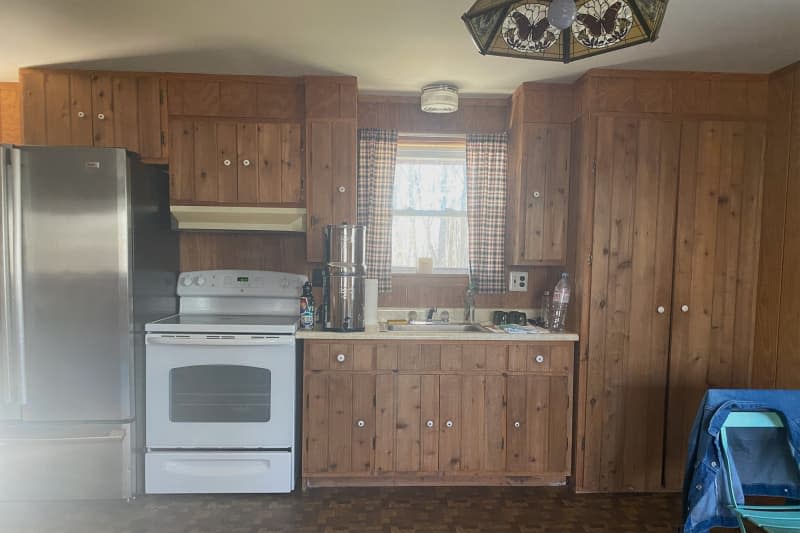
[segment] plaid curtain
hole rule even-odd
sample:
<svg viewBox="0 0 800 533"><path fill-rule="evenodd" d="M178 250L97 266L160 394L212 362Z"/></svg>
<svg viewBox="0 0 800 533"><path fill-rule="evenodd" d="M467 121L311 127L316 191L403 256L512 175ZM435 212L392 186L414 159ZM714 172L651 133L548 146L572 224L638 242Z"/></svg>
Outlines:
<svg viewBox="0 0 800 533"><path fill-rule="evenodd" d="M393 130L373 129L358 129L357 218L358 224L366 225L366 253L367 273L370 278L377 278L379 292L391 292L391 279L393 195L397 149L397 132Z"/></svg>
<svg viewBox="0 0 800 533"><path fill-rule="evenodd" d="M470 280L475 285L477 293L500 293L505 291L505 265L504 242L506 214L507 158L507 133L467 135L466 146L467 206L469 237L469 258Z"/></svg>

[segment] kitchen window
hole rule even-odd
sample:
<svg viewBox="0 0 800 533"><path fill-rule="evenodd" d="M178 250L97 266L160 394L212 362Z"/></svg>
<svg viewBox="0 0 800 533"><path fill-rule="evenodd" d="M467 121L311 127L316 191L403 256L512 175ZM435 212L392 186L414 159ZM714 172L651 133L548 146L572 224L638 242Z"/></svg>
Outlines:
<svg viewBox="0 0 800 533"><path fill-rule="evenodd" d="M392 272L416 272L419 258L428 257L433 259L434 273L461 274L468 272L468 236L465 138L461 136L434 137L398 135L397 160L393 196L392 250Z"/></svg>

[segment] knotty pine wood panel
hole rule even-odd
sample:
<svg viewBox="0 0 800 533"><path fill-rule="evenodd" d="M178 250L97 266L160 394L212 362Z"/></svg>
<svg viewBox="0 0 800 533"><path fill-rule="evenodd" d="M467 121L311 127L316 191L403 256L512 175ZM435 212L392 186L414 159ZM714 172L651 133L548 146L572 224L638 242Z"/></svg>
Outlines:
<svg viewBox="0 0 800 533"><path fill-rule="evenodd" d="M800 315L800 276L797 271L797 264L800 259L800 68L795 68L794 89L791 110L792 121L789 148L788 186L786 197L786 211L783 256L783 275L780 287L781 292L779 318L779 341L777 367L775 386L779 388L793 388L800 387L800 374L797 369L800 368L800 330L797 326ZM774 297L776 283L765 280L765 290ZM762 241L773 237L765 232Z"/></svg>
<svg viewBox="0 0 800 533"><path fill-rule="evenodd" d="M217 173L219 186L218 193L218 201L226 203L235 203L238 197L237 168L237 125L235 122L219 121L216 124ZM225 165L226 160L231 164Z"/></svg>
<svg viewBox="0 0 800 533"><path fill-rule="evenodd" d="M45 118L45 125L48 144L59 145L66 145L71 144L70 125L70 74L54 72L45 72L44 77L44 94L47 112Z"/></svg>
<svg viewBox="0 0 800 533"><path fill-rule="evenodd" d="M379 294L379 306L383 307L416 308L435 306L461 308L464 304L464 297L468 282L468 275L444 275L394 274L391 292ZM476 306L482 308L510 309L515 308L539 308L543 290L552 290L559 278L563 267L541 267L521 266L518 270L530 272L529 290L525 292L508 292L496 294L480 294L476 296ZM461 317L457 316L453 318L461 321Z"/></svg>
<svg viewBox="0 0 800 533"><path fill-rule="evenodd" d="M711 73L602 70L591 70L576 82L576 113L580 115L592 112L637 113L706 117L715 117L740 120L763 120L767 112L767 79L765 75Z"/></svg>
<svg viewBox="0 0 800 533"><path fill-rule="evenodd" d="M318 76L306 76L304 80L305 98L305 109L306 117L310 119L357 119L357 81L355 77L345 76L338 77Z"/></svg>
<svg viewBox="0 0 800 533"><path fill-rule="evenodd" d="M139 154L140 150L139 102L137 79L123 76L113 76L112 83L114 115L113 119L114 139L115 145L124 147ZM158 116L158 106L150 110L151 117Z"/></svg>
<svg viewBox="0 0 800 533"><path fill-rule="evenodd" d="M594 245L591 272L590 324L584 374L585 391L580 408L585 411L577 432L585 444L577 481L579 490L601 491L654 490L661 487L661 435L663 430L664 396L667 380L668 314L672 272L666 267L672 264L673 235L680 132L679 122L600 117L597 127L597 153L605 156L598 159L594 197ZM658 305L664 306L664 314L657 313ZM634 469L624 467L629 461Z"/></svg>
<svg viewBox="0 0 800 533"><path fill-rule="evenodd" d="M92 85L91 74L87 73L74 72L69 74L70 84L70 143L80 146L93 146L93 141Z"/></svg>
<svg viewBox="0 0 800 533"><path fill-rule="evenodd" d="M162 100L161 91L161 79L155 76L144 76L137 79L138 136L139 149L138 151L143 159L161 159L165 157L163 149L165 140L162 122L161 104Z"/></svg>
<svg viewBox="0 0 800 533"><path fill-rule="evenodd" d="M396 376L396 388L397 392L396 403L395 459L395 471L402 472L414 472L420 470L421 462L421 430L423 423L421 417L421 375L405 374Z"/></svg>
<svg viewBox="0 0 800 533"><path fill-rule="evenodd" d="M190 201L195 197L194 182L194 165L195 161L194 134L194 122L190 119L171 119L169 123L169 149L170 202Z"/></svg>
<svg viewBox="0 0 800 533"><path fill-rule="evenodd" d="M22 107L22 139L25 144L43 145L47 143L45 95L45 77L42 71L31 71L29 72L20 72Z"/></svg>
<svg viewBox="0 0 800 533"><path fill-rule="evenodd" d="M769 111L767 123L767 142L763 191L763 205L761 223L762 236L760 246L759 276L757 289L756 314L751 386L758 388L774 388L777 382L780 339L781 306L784 295L783 286L786 212L792 207L788 202L790 155L793 122L799 118L793 107L800 87L796 87L795 82L800 73L797 65L772 74L769 81ZM791 386L800 386L798 382Z"/></svg>
<svg viewBox="0 0 800 533"><path fill-rule="evenodd" d="M193 125L194 129L193 149L194 161L194 171L191 177L194 183L194 193L192 199L202 202L218 202L220 186L217 155L217 131L215 122L204 120L195 120Z"/></svg>
<svg viewBox="0 0 800 533"><path fill-rule="evenodd" d="M114 101L113 79L110 74L95 73L91 75L92 103L93 145L101 147L112 147L116 145L114 121L116 120L115 114Z"/></svg>
<svg viewBox="0 0 800 533"><path fill-rule="evenodd" d="M569 84L550 84L527 82L519 86L512 95L509 117L509 127L514 129L525 123L568 124L572 122L575 114L574 103L575 96L573 86Z"/></svg>
<svg viewBox="0 0 800 533"><path fill-rule="evenodd" d="M21 131L21 117L20 84L15 82L0 82L0 143L13 143L18 144L22 142Z"/></svg>
<svg viewBox="0 0 800 533"><path fill-rule="evenodd" d="M287 235L267 233L197 232L181 232L179 237L180 253L180 271L239 268L244 269L271 270L308 275L305 259L305 235Z"/></svg>
<svg viewBox="0 0 800 533"><path fill-rule="evenodd" d="M351 446L352 451L351 464L351 470L357 473L361 472L365 473L373 471L374 457L373 443L375 438L375 403L376 383L374 375L354 374L352 378L352 415L355 423L351 424L352 429ZM364 421L363 427L359 421Z"/></svg>
<svg viewBox="0 0 800 533"><path fill-rule="evenodd" d="M671 334L664 476L666 488L676 490L681 488L688 435L699 403L707 388L742 388L748 386L752 359L756 273L765 133L763 125L734 122L693 121L683 123L681 142L681 160Z"/></svg>
<svg viewBox="0 0 800 533"><path fill-rule="evenodd" d="M435 133L456 134L501 132L506 130L508 120L509 104L508 98L461 98L459 102L459 110L454 113L444 114L432 114L421 111L419 97L358 95L358 128L371 128L394 129L403 133Z"/></svg>

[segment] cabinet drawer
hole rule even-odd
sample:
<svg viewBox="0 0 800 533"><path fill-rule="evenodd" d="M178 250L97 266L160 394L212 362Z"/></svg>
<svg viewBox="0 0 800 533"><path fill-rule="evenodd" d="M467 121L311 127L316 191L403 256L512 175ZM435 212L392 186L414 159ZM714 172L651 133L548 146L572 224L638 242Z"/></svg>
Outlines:
<svg viewBox="0 0 800 533"><path fill-rule="evenodd" d="M364 370L374 370L376 359L376 345L356 343L330 343L306 341L304 351L305 369L310 370L339 370L343 371Z"/></svg>

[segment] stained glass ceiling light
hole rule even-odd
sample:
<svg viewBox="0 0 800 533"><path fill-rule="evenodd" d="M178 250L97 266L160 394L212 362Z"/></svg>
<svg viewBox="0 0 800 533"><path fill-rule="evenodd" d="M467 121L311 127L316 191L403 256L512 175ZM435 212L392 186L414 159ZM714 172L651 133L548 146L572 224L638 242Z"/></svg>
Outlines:
<svg viewBox="0 0 800 533"><path fill-rule="evenodd" d="M548 19L551 0L478 0L462 17L473 39L481 54L568 62L652 41L657 38L667 5L668 0L576 0L577 13L570 27L561 30L552 25Z"/></svg>

